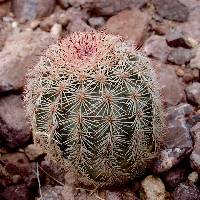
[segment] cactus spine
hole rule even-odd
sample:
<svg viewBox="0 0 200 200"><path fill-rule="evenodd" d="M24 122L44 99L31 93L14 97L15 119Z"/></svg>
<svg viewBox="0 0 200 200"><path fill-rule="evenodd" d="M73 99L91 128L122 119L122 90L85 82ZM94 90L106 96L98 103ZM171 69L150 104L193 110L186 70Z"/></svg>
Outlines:
<svg viewBox="0 0 200 200"><path fill-rule="evenodd" d="M164 124L160 96L156 83L155 75L151 65L146 57L132 47L129 43L124 41L121 37L98 32L89 32L85 33L75 33L63 39L56 44L49 47L37 65L30 70L28 75L27 82L25 99L33 130L34 141L39 144L51 158L62 164L63 167L70 168L83 181L89 184L107 185L124 181L135 178L139 173L145 169L147 161L156 153L160 138L163 132Z"/></svg>

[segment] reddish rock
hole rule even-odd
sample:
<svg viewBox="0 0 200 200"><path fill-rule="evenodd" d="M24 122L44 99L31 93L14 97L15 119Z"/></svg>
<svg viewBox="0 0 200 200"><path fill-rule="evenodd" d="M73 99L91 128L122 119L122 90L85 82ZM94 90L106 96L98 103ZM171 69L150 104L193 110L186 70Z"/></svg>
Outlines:
<svg viewBox="0 0 200 200"><path fill-rule="evenodd" d="M141 7L148 1L144 0L105 0L69 0L69 3L74 6L76 7L80 6L83 8L92 12L94 12L99 15L108 16L114 15L123 10L128 8L137 7Z"/></svg>
<svg viewBox="0 0 200 200"><path fill-rule="evenodd" d="M45 17L49 15L53 12L55 4L55 0L33 0L12 0L12 11L17 18L19 19L28 20Z"/></svg>
<svg viewBox="0 0 200 200"><path fill-rule="evenodd" d="M157 13L164 18L171 20L178 21L178 22L182 22L187 21L189 14L189 9L183 4L179 2L181 1L175 0L153 0L153 4L155 5Z"/></svg>
<svg viewBox="0 0 200 200"><path fill-rule="evenodd" d="M189 101L194 103L200 105L200 84L199 82L195 82L191 84L192 85L187 86L185 92L186 90L186 94Z"/></svg>
<svg viewBox="0 0 200 200"><path fill-rule="evenodd" d="M0 99L0 140L2 141L4 146L11 149L16 148L17 148L24 145L30 140L31 136L31 130L26 118L25 113L21 96L13 95L6 97Z"/></svg>
<svg viewBox="0 0 200 200"><path fill-rule="evenodd" d="M32 200L34 199L31 192L30 192L25 184L21 184L21 185L10 186L5 189L1 194L0 192L0 198L3 200Z"/></svg>
<svg viewBox="0 0 200 200"><path fill-rule="evenodd" d="M185 98L185 94L182 85L180 84L175 72L175 69L169 65L159 63L154 64L158 67L158 81L160 85L161 92L163 97L163 101L166 106L172 106L176 105L180 102Z"/></svg>
<svg viewBox="0 0 200 200"><path fill-rule="evenodd" d="M200 196L200 192L198 188L194 184L190 183L191 184L186 183L182 183L178 185L175 190L172 194L172 196L174 200L199 200Z"/></svg>
<svg viewBox="0 0 200 200"><path fill-rule="evenodd" d="M167 59L168 59L169 62L179 65L181 65L189 63L192 58L192 51L190 49L186 49L181 47L177 48L175 48L171 50L169 54Z"/></svg>
<svg viewBox="0 0 200 200"><path fill-rule="evenodd" d="M38 30L36 31L29 31L17 33L14 34L9 37L8 38L5 44L3 49L0 53L0 92L3 92L11 90L18 90L23 88L24 84L24 78L27 71L27 68L32 66L37 60L43 49L45 49L53 40L49 34L45 32Z"/></svg>
<svg viewBox="0 0 200 200"><path fill-rule="evenodd" d="M167 45L165 37L156 35L151 35L146 41L144 45L144 50L147 55L154 58L159 60L164 63L168 62L167 61L167 58L170 52L171 48Z"/></svg>
<svg viewBox="0 0 200 200"><path fill-rule="evenodd" d="M149 18L148 14L136 9L131 9L133 10L125 10L116 15L112 17L108 20L103 28L106 32L115 34L120 35L127 39L132 41L136 46L140 46L142 44L146 34L147 29L149 22ZM138 19L140 19L140 21L138 24Z"/></svg>
<svg viewBox="0 0 200 200"><path fill-rule="evenodd" d="M34 161L44 156L44 153L40 147L33 144L28 145L25 149L25 153L27 157L28 157L30 161Z"/></svg>

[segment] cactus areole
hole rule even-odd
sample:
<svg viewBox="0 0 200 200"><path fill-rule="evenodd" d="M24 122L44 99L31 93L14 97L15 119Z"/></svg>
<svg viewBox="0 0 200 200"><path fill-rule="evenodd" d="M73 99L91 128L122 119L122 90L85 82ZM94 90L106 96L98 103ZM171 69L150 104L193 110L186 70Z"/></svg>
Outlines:
<svg viewBox="0 0 200 200"><path fill-rule="evenodd" d="M135 50L133 46L120 37L95 31L93 32L74 33L59 41L55 44L50 46L42 56L37 65L31 68L27 76L27 82L25 94L25 100L28 114L32 125L34 141L41 146L50 158L58 162L64 167L72 171L82 181L87 184L105 185L109 185L126 181L134 178L144 171L148 162L157 152L160 139L163 134L164 123L160 96L157 85L154 71L149 61L142 53Z"/></svg>

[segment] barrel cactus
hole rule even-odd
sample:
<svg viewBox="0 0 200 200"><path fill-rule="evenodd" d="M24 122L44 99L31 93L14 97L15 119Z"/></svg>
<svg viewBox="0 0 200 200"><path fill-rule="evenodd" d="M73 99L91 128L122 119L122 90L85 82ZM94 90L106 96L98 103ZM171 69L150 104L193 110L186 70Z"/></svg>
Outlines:
<svg viewBox="0 0 200 200"><path fill-rule="evenodd" d="M50 158L61 164L65 168L71 170L80 180L87 184L104 185L108 185L123 182L136 177L146 168L147 164L156 155L164 129L164 123L160 96L155 77L155 73L148 59L141 53L136 50L133 45L118 36L93 31L93 32L74 33L52 45L45 51L37 65L31 68L27 76L27 82L25 94L25 100L28 114L32 125L34 142L40 145Z"/></svg>

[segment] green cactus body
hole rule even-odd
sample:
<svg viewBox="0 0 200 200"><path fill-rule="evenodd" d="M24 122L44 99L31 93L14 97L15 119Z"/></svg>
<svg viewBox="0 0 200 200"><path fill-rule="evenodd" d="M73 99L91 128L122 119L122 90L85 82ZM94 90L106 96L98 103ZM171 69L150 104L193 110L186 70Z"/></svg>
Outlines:
<svg viewBox="0 0 200 200"><path fill-rule="evenodd" d="M27 80L26 94L27 110L31 120L35 142L40 144L50 157L63 165L63 166L72 170L87 183L91 184L106 185L125 181L129 179L133 179L145 169L147 163L157 151L157 147L160 139L163 134L164 123L159 92L156 85L155 74L147 58L122 39L121 37L97 32L89 32L87 33L75 33L60 41L57 44L50 46L38 64L30 70Z"/></svg>

